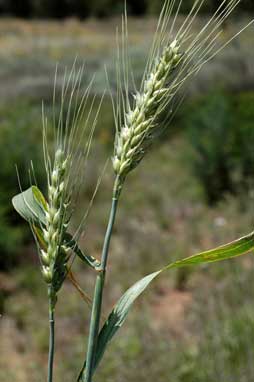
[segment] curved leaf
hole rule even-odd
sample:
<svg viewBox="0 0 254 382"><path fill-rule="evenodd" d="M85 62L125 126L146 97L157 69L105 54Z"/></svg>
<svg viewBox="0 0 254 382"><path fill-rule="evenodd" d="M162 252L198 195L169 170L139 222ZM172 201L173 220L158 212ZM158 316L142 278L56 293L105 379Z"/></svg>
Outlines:
<svg viewBox="0 0 254 382"><path fill-rule="evenodd" d="M78 245L78 244L72 236L68 233L66 233L64 237L64 244L69 248L84 262L91 267L97 270L101 270L100 269L101 264L100 261L93 257L94 256L84 254L83 252Z"/></svg>
<svg viewBox="0 0 254 382"><path fill-rule="evenodd" d="M98 340L98 346L96 355L95 360L94 368L95 370L104 354L107 345L114 335L123 324L130 310L132 305L135 301L138 298L151 282L153 280L161 273L161 271L157 271L143 278L136 283L124 293L124 295L120 298L110 314L108 318L100 332Z"/></svg>
<svg viewBox="0 0 254 382"><path fill-rule="evenodd" d="M156 277L164 271L169 269L192 265L196 265L204 263L216 262L242 255L254 249L254 231L252 233L232 242L214 249L200 253L172 263L160 270L142 278L129 289L125 293L117 302L100 332L98 337L96 354L94 364L94 372L102 358L108 344L119 329L123 324L132 305L140 295ZM81 381L85 366L85 364L79 376L79 381Z"/></svg>
<svg viewBox="0 0 254 382"><path fill-rule="evenodd" d="M12 203L16 211L27 221L31 223L35 224L39 226L45 224L45 209L47 208L47 204L40 190L35 186L31 186L30 188L13 197L12 199Z"/></svg>
<svg viewBox="0 0 254 382"><path fill-rule="evenodd" d="M45 217L45 212L47 209L47 203L43 195L39 189L35 186L31 186L30 188L13 197L12 202L15 209L21 216L33 226L32 228L41 246L44 247L46 246L43 236L42 231L40 227L45 225L46 222ZM64 244L69 248L84 262L91 267L96 270L100 269L100 261L93 257L89 255L84 254L70 233L65 233L64 238Z"/></svg>

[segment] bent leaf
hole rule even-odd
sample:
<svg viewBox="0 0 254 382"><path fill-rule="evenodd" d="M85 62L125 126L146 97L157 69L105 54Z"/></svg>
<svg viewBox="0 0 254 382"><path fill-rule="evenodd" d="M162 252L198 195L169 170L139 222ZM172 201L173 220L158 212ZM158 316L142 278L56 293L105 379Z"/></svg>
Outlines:
<svg viewBox="0 0 254 382"><path fill-rule="evenodd" d="M95 270L99 270L101 265L100 261L92 256L84 254L83 252L78 245L78 244L72 236L68 233L66 233L64 239L64 244L74 252L80 259L91 267L95 269Z"/></svg>
<svg viewBox="0 0 254 382"><path fill-rule="evenodd" d="M247 253L254 249L254 231L252 233L232 242L214 249L200 253L172 263L160 270L142 278L129 289L125 293L117 302L100 332L98 337L97 348L94 365L94 372L102 358L108 344L119 329L123 324L132 305L135 301L154 279L165 270L192 265L196 265L204 263L216 262L242 255ZM84 365L79 378L80 378L84 371L86 365Z"/></svg>
<svg viewBox="0 0 254 382"><path fill-rule="evenodd" d="M18 194L12 198L12 204L15 209L24 219L30 223L36 224L38 226L45 225L45 210L47 207L47 203L40 190L36 186L32 186L24 192Z"/></svg>
<svg viewBox="0 0 254 382"><path fill-rule="evenodd" d="M16 211L27 221L32 224L32 228L41 246L41 247L45 248L46 244L42 233L41 226L45 226L46 222L45 215L47 208L47 204L46 200L40 190L35 186L31 186L30 188L17 195L12 198L12 203ZM84 254L82 250L79 248L78 244L74 239L71 234L65 233L63 240L65 245L69 248L84 262L91 267L96 270L100 268L100 261L93 257L89 255Z"/></svg>

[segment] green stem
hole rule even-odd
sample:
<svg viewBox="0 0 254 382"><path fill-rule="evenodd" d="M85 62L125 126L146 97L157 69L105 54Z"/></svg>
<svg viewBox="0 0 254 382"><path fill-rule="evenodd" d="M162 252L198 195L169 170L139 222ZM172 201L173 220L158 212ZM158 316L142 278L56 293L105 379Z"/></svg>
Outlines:
<svg viewBox="0 0 254 382"><path fill-rule="evenodd" d="M51 293L51 291L49 288L49 344L48 363L48 382L52 382L53 380L53 371L54 355L54 351L55 333L54 309Z"/></svg>
<svg viewBox="0 0 254 382"><path fill-rule="evenodd" d="M95 358L96 348L100 322L102 301L105 278L106 274L106 270L109 248L111 238L117 210L118 200L120 195L121 189L121 183L119 179L120 178L116 178L114 188L112 200L112 204L108 223L107 230L105 236L101 260L101 270L97 276L96 281L93 302L90 324L87 354L85 368L81 378L82 382L91 382L92 380L94 359Z"/></svg>

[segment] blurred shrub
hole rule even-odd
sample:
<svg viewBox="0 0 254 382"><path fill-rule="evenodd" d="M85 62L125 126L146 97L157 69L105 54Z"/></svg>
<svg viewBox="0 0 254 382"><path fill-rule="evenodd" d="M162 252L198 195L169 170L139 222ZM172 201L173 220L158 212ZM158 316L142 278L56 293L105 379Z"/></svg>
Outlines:
<svg viewBox="0 0 254 382"><path fill-rule="evenodd" d="M234 166L236 170L237 179L236 180L243 189L252 189L253 185L254 153L253 149L254 139L254 93L242 93L232 99L231 104L234 117L233 122L233 131L234 135L233 150L232 156L234 160Z"/></svg>
<svg viewBox="0 0 254 382"><path fill-rule="evenodd" d="M208 202L212 204L218 201L227 193L237 193L242 191L250 190L253 185L254 151L253 152L254 138L254 111L253 107L254 97L254 93L243 93L231 95L222 92L218 92L198 99L191 103L184 112L184 118L187 129L187 136L193 149L191 158L189 158L194 173L204 189Z"/></svg>
<svg viewBox="0 0 254 382"><path fill-rule="evenodd" d="M1 187L0 192L0 249L1 253L0 264L1 268L7 268L17 261L17 257L19 253L20 247L24 241L26 236L26 226L22 225L12 208L11 199L15 194L19 192L19 187L15 167L17 165L22 188L28 187L30 183L29 174L28 170L32 159L36 164L41 163L41 150L39 145L41 141L41 120L40 109L33 106L32 104L22 103L13 104L9 106L5 105L0 105L0 149L1 155L0 178ZM43 176L43 165L36 169L37 177L37 181L42 184Z"/></svg>

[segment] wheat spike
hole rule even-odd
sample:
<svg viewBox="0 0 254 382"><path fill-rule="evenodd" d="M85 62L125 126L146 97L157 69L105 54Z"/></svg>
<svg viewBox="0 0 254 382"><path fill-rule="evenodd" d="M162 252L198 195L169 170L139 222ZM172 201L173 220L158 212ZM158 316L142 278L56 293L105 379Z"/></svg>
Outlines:
<svg viewBox="0 0 254 382"><path fill-rule="evenodd" d="M123 181L129 172L136 167L143 158L153 140L165 127L164 123L168 116L174 116L181 101L176 97L185 83L193 78L205 64L211 60L235 37L251 24L253 20L234 36L224 43L218 39L222 32L222 25L237 6L240 0L223 0L217 10L198 32L193 33L194 22L205 0L195 0L192 9L183 22L179 29L175 31L176 22L183 0L178 3L174 0L166 0L161 13L139 91L135 90L132 100L130 100L129 61L127 43L128 34L127 29L127 15L123 18L122 35L122 52L118 48L117 67L117 80L118 84L116 102L113 106L116 129L114 154L112 160L115 173Z"/></svg>
<svg viewBox="0 0 254 382"><path fill-rule="evenodd" d="M168 91L167 87L170 76L177 66L181 59L178 42L175 40L170 45L165 47L161 56L155 64L144 83L144 87L142 93L136 93L135 98L134 107L125 114L125 123L118 135L116 141L115 154L113 160L113 166L117 175L121 176L125 175L138 164L143 157L145 153L146 148L151 140L153 135L153 130L157 128L156 119L160 112L161 102Z"/></svg>
<svg viewBox="0 0 254 382"><path fill-rule="evenodd" d="M63 236L68 226L67 215L66 211L68 204L68 200L66 194L66 183L65 181L66 169L68 165L68 158L64 158L64 152L59 148L56 152L53 170L51 176L51 180L48 192L48 209L46 213L46 226L43 231L44 239L47 245L46 251L42 249L40 254L43 266L42 270L45 281L50 284L53 280L55 263L58 256L59 251L64 251L62 244L61 246Z"/></svg>

